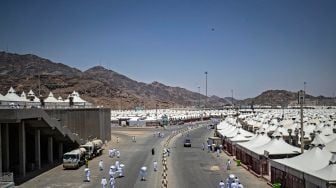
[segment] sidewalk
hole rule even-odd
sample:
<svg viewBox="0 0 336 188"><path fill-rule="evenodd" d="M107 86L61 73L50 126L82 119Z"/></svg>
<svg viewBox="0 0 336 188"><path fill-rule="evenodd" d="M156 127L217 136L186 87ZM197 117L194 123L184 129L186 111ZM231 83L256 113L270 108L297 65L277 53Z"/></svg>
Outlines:
<svg viewBox="0 0 336 188"><path fill-rule="evenodd" d="M212 152L211 154L219 160L221 165L220 164L220 169L223 170L226 175L233 174L238 177L240 181L244 186L244 188L251 187L265 188L269 188L270 186L266 180L266 179L261 176L256 174L251 171L248 170L248 167L241 163L241 166L237 166L235 156L230 156L225 152L227 151L222 151L218 158L216 152ZM226 163L229 158L231 161L230 171L226 169Z"/></svg>

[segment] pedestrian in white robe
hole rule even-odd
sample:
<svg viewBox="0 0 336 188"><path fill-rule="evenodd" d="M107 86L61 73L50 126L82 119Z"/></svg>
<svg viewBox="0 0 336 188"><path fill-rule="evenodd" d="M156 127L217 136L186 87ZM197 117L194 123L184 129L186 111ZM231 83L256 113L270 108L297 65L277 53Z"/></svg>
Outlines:
<svg viewBox="0 0 336 188"><path fill-rule="evenodd" d="M222 179L219 184L219 188L225 188L225 184Z"/></svg>
<svg viewBox="0 0 336 188"><path fill-rule="evenodd" d="M153 163L154 171L157 171L157 162L156 159Z"/></svg>
<svg viewBox="0 0 336 188"><path fill-rule="evenodd" d="M104 167L103 165L103 161L101 159L99 162L99 167L100 171L103 171Z"/></svg>
<svg viewBox="0 0 336 188"><path fill-rule="evenodd" d="M107 180L104 176L101 181L102 188L106 188L107 184Z"/></svg>

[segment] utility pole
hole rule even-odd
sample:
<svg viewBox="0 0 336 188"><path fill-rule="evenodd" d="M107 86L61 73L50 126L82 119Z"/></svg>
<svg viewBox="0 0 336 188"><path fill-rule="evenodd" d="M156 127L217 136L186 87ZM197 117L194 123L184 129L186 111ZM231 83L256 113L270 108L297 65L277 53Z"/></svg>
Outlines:
<svg viewBox="0 0 336 188"><path fill-rule="evenodd" d="M234 109L234 105L233 96L233 89L231 89L231 99L232 105L232 109Z"/></svg>
<svg viewBox="0 0 336 188"><path fill-rule="evenodd" d="M200 111L200 101L201 97L200 90L200 86L198 86L198 92L199 96L198 103L198 108Z"/></svg>
<svg viewBox="0 0 336 188"><path fill-rule="evenodd" d="M304 91L300 90L298 94L298 101L300 105L300 113L301 133L301 153L304 153L304 136L303 121L303 111L304 99L304 95L305 95Z"/></svg>
<svg viewBox="0 0 336 188"><path fill-rule="evenodd" d="M40 73L38 76L38 97L42 96L40 94L40 87L41 83L40 78Z"/></svg>
<svg viewBox="0 0 336 188"><path fill-rule="evenodd" d="M205 85L206 89L206 96L205 103L204 107L206 108L207 104L207 97L208 99L207 94L207 77L208 73L206 70L205 75L205 80L206 78L205 82L206 81Z"/></svg>

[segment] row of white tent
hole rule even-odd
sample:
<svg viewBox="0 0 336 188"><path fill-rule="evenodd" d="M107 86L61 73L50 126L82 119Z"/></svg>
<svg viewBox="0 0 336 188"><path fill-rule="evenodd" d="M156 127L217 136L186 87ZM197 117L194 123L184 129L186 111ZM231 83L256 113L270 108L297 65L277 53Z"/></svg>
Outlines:
<svg viewBox="0 0 336 188"><path fill-rule="evenodd" d="M111 111L111 121L115 121L119 119L130 119L130 121L139 121L143 120L150 121L156 121L161 120L163 116L167 117L167 120L183 120L192 119L207 118L213 116L218 116L218 117L222 116L231 115L237 112L229 110L186 110L180 109L182 110L168 109L150 109L148 110L127 110L121 111L115 110Z"/></svg>
<svg viewBox="0 0 336 188"><path fill-rule="evenodd" d="M23 91L20 96L16 94L16 91L11 86L6 95L1 95L0 93L0 100L1 104L13 104L32 103L38 103L42 102L40 100L31 89L27 94ZM66 98L68 99L63 100L61 96L60 96L56 99L51 91L49 94L44 100L45 103L62 104L68 104L71 96L74 103L75 104L86 104L87 102L81 98L78 92L74 91Z"/></svg>
<svg viewBox="0 0 336 188"><path fill-rule="evenodd" d="M336 135L334 131L336 128L335 122L336 116L335 110L316 111L312 110L305 114L305 121L304 131L315 134L314 139L311 143L311 148L302 154L300 148L289 144L283 139L283 136L289 136L288 128L294 130L299 128L296 121L297 117L297 111L293 110L286 113L287 119L282 118L282 121L278 122L283 113L276 110L271 111L265 111L257 114L240 116L247 123L257 128L254 134L243 129L239 122L233 118L229 118L217 125L218 133L229 142L234 151L230 151L238 158L244 158L246 154L256 159L267 158L271 156L283 156L282 159L267 160L268 168L272 168L280 170L282 174L286 173L303 181L306 187L327 187L331 184L336 185ZM271 169L267 173L276 177L281 177L281 175L271 174ZM271 139L268 135L269 132L273 133ZM290 187L294 187L297 185L283 185ZM291 156L291 158L286 157Z"/></svg>

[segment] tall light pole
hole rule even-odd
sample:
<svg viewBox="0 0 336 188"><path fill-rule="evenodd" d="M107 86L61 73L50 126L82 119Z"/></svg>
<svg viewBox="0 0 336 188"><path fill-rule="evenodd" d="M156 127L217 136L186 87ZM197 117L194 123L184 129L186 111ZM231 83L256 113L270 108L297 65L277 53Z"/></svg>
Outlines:
<svg viewBox="0 0 336 188"><path fill-rule="evenodd" d="M233 89L231 89L231 98L232 106L232 110L234 108L233 95Z"/></svg>
<svg viewBox="0 0 336 188"><path fill-rule="evenodd" d="M303 112L304 96L305 95L304 91L300 90L298 94L298 101L300 105L300 112L301 128L301 153L305 152L304 151L304 136L303 121Z"/></svg>
<svg viewBox="0 0 336 188"><path fill-rule="evenodd" d="M200 90L200 86L198 86L198 96L199 94L198 103L198 109L200 109L200 101L201 97Z"/></svg>
<svg viewBox="0 0 336 188"><path fill-rule="evenodd" d="M307 84L304 80L304 91L303 89L304 93L303 97L303 101L305 104L305 100L306 90L306 84Z"/></svg>
<svg viewBox="0 0 336 188"><path fill-rule="evenodd" d="M207 77L208 73L206 70L205 75L205 80L206 78L205 82L206 81L205 86L206 88L205 87L206 95L205 103L204 107L206 108L207 102Z"/></svg>

